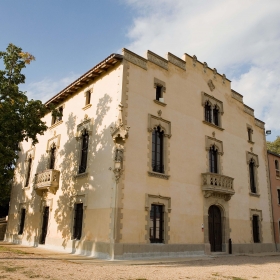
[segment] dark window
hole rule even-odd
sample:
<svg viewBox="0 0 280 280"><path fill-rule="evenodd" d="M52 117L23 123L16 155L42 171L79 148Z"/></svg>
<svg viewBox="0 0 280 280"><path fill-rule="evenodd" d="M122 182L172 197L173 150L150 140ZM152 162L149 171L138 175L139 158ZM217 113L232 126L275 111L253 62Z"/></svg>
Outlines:
<svg viewBox="0 0 280 280"><path fill-rule="evenodd" d="M164 206L162 205L151 204L150 219L150 242L153 243L163 243L164 241Z"/></svg>
<svg viewBox="0 0 280 280"><path fill-rule="evenodd" d="M21 211L20 223L19 228L18 234L21 235L23 234L24 226L25 221L26 209L22 208Z"/></svg>
<svg viewBox="0 0 280 280"><path fill-rule="evenodd" d="M219 109L216 105L213 110L213 121L215 125L219 126Z"/></svg>
<svg viewBox="0 0 280 280"><path fill-rule="evenodd" d="M278 197L278 204L280 204L280 189L277 189Z"/></svg>
<svg viewBox="0 0 280 280"><path fill-rule="evenodd" d="M255 165L253 160L251 158L251 160L249 164L250 183L250 188L252 193L256 193L256 189L255 174Z"/></svg>
<svg viewBox="0 0 280 280"><path fill-rule="evenodd" d="M212 146L211 148L210 146L209 155L209 171L212 173L218 173L218 152L216 148L214 147L216 146Z"/></svg>
<svg viewBox="0 0 280 280"><path fill-rule="evenodd" d="M161 131L160 127L158 127L154 129L152 135L152 170L155 172L164 173L163 154L163 141L164 133L165 132Z"/></svg>
<svg viewBox="0 0 280 280"><path fill-rule="evenodd" d="M75 204L75 208L73 228L73 239L75 239L80 240L81 238L82 233L82 229L83 211L83 203L78 203L80 204Z"/></svg>
<svg viewBox="0 0 280 280"><path fill-rule="evenodd" d="M252 136L253 130L251 128L247 128L248 134L248 140L251 141L252 141Z"/></svg>
<svg viewBox="0 0 280 280"><path fill-rule="evenodd" d="M54 169L55 165L56 153L56 148L55 146L51 148L50 153L50 162L49 169Z"/></svg>
<svg viewBox="0 0 280 280"><path fill-rule="evenodd" d="M275 164L276 174L277 177L280 177L279 163L278 160L275 160Z"/></svg>
<svg viewBox="0 0 280 280"><path fill-rule="evenodd" d="M205 105L205 121L210 122L212 122L212 113L211 106L209 102L206 102Z"/></svg>
<svg viewBox="0 0 280 280"><path fill-rule="evenodd" d="M254 243L258 243L260 242L259 233L259 216L257 215L253 215L252 225L253 227L253 239Z"/></svg>
<svg viewBox="0 0 280 280"><path fill-rule="evenodd" d="M82 133L82 142L81 155L81 159L79 169L79 173L84 173L86 171L87 163L88 146L88 144L89 136L87 131L84 131L83 135Z"/></svg>
<svg viewBox="0 0 280 280"><path fill-rule="evenodd" d="M58 114L57 118L56 122L61 121L63 116L63 107L61 107L63 106L59 107L58 112L59 110L59 116Z"/></svg>
<svg viewBox="0 0 280 280"><path fill-rule="evenodd" d="M63 108L62 106L58 108L58 115L56 116L52 116L52 120L51 125L55 124L57 122L62 120L63 114Z"/></svg>
<svg viewBox="0 0 280 280"><path fill-rule="evenodd" d="M45 206L43 210L42 222L42 226L41 233L40 242L38 243L42 244L45 244L47 234L48 230L49 213L49 207L47 206Z"/></svg>
<svg viewBox="0 0 280 280"><path fill-rule="evenodd" d="M162 98L162 86L157 85L156 88L156 100L159 100L159 98Z"/></svg>
<svg viewBox="0 0 280 280"><path fill-rule="evenodd" d="M28 162L27 171L26 178L25 187L27 187L29 183L31 171L32 159L33 158L29 157Z"/></svg>
<svg viewBox="0 0 280 280"><path fill-rule="evenodd" d="M86 96L86 105L90 104L91 98L91 91L87 91Z"/></svg>

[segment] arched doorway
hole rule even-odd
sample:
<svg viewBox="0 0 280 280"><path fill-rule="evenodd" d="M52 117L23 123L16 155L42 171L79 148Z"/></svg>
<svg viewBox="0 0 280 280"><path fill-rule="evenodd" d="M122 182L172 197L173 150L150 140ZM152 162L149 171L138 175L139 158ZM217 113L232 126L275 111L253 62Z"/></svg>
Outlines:
<svg viewBox="0 0 280 280"><path fill-rule="evenodd" d="M218 206L213 205L209 207L208 215L209 235L209 240L211 247L211 251L213 252L217 252L222 251L222 223L221 212Z"/></svg>

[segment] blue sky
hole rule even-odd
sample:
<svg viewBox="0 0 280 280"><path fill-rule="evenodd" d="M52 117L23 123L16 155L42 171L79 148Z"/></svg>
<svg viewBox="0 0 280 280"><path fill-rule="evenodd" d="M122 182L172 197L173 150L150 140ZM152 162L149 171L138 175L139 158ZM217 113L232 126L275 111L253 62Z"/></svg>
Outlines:
<svg viewBox="0 0 280 280"><path fill-rule="evenodd" d="M280 0L210 0L63 0L2 0L0 12L0 50L4 50L10 42L33 54L37 60L26 68L26 84L21 88L27 91L30 98L47 100L110 54L116 52L120 53L122 48L126 47L140 55L144 55L147 49L164 56L168 51L180 57L185 53L197 56L200 61L206 61L211 68L217 68L218 72L223 73L232 81L232 88L242 94L247 105L255 109L255 116L266 122L266 128L272 130L272 134L268 139L273 141L280 132Z"/></svg>

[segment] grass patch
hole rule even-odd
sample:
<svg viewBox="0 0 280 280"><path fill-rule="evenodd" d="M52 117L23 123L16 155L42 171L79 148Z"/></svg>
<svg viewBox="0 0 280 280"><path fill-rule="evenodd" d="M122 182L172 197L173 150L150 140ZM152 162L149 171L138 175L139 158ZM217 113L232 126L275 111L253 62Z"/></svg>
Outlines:
<svg viewBox="0 0 280 280"><path fill-rule="evenodd" d="M22 267L15 267L1 266L0 269L5 271L8 272L14 272L18 270L24 268Z"/></svg>
<svg viewBox="0 0 280 280"><path fill-rule="evenodd" d="M0 246L0 253L3 252L10 252L18 254L31 254L33 253L28 253L20 250L7 247L3 246Z"/></svg>

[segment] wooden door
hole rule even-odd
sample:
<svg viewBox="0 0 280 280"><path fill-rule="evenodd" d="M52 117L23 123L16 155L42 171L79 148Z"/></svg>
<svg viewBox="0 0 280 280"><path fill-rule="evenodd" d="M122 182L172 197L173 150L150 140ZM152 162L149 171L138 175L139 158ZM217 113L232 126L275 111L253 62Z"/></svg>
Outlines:
<svg viewBox="0 0 280 280"><path fill-rule="evenodd" d="M41 237L40 244L45 244L45 241L47 233L48 227L49 211L49 207L44 207L43 214L42 229L41 233Z"/></svg>
<svg viewBox="0 0 280 280"><path fill-rule="evenodd" d="M217 206L213 205L209 208L208 214L209 232L209 240L211 247L211 251L214 252L222 251L222 229L221 214L220 210Z"/></svg>

